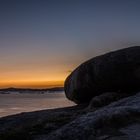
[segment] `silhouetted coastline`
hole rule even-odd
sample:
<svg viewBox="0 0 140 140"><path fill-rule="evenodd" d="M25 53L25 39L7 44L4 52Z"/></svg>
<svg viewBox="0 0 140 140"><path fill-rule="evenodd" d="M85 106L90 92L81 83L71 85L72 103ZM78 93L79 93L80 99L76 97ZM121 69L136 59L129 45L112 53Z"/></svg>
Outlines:
<svg viewBox="0 0 140 140"><path fill-rule="evenodd" d="M52 88L38 89L33 88L35 89L29 88L8 88L0 89L0 94L5 94L16 93L14 92L19 93L33 93L31 94L36 93L41 94L45 93L60 92L64 91L64 87L54 87Z"/></svg>

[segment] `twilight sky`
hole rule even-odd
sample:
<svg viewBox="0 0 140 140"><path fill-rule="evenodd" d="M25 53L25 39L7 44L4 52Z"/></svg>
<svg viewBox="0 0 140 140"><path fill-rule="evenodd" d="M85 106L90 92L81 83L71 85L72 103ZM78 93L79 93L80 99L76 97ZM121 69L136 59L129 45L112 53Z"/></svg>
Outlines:
<svg viewBox="0 0 140 140"><path fill-rule="evenodd" d="M140 0L0 0L0 88L13 86L16 87L44 87L52 85L62 85L67 75L77 66L84 61L95 56L109 51L136 45L140 45Z"/></svg>

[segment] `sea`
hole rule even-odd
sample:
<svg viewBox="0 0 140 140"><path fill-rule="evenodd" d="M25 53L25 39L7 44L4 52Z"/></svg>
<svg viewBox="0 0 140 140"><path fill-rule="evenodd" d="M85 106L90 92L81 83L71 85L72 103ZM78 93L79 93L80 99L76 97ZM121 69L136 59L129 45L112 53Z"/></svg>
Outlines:
<svg viewBox="0 0 140 140"><path fill-rule="evenodd" d="M36 93L16 93L0 94L0 117L2 117L6 116L20 113L24 112L28 112L40 110L49 109L65 107L72 106L74 105L74 103L68 100L65 96L64 92L60 91L62 92L58 91L60 92L53 92L40 94Z"/></svg>

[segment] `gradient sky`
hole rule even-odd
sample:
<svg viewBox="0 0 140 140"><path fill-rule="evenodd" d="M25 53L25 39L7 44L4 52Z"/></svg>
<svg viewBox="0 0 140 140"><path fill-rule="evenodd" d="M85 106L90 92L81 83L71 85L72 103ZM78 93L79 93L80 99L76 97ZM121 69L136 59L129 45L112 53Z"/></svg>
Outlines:
<svg viewBox="0 0 140 140"><path fill-rule="evenodd" d="M17 87L43 87L55 85L62 85L67 75L77 66L84 61L95 56L109 51L136 45L140 45L140 0L0 0L0 88L12 86Z"/></svg>

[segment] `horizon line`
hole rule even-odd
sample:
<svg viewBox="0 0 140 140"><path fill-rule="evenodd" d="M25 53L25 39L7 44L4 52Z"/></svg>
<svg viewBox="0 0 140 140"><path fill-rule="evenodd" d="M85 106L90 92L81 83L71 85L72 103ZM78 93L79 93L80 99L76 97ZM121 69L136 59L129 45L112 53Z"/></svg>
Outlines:
<svg viewBox="0 0 140 140"><path fill-rule="evenodd" d="M7 88L12 88L10 87L15 88L33 88L38 89L47 88L60 87L64 87L64 80L59 80L61 81L17 81L11 82L13 81L5 82L0 82L0 89Z"/></svg>
<svg viewBox="0 0 140 140"><path fill-rule="evenodd" d="M43 88L39 88L25 87L11 87L1 88L0 86L0 90L9 89L21 89L25 90L23 89L36 90L43 90L47 89L60 88L64 88L64 86L55 86L53 87L49 87Z"/></svg>

